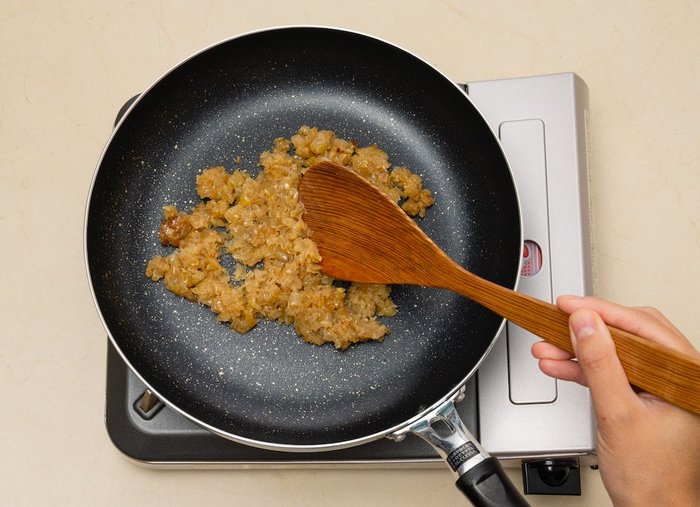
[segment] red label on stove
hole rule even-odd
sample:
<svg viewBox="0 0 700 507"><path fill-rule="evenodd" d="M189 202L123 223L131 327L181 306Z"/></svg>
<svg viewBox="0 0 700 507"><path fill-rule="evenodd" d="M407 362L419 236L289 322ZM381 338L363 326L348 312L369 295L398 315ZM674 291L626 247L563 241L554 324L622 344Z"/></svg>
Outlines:
<svg viewBox="0 0 700 507"><path fill-rule="evenodd" d="M523 259L521 272L521 276L526 277L534 276L536 274L541 270L543 262L541 247L535 242L530 240L526 240L523 245L523 254L522 252Z"/></svg>

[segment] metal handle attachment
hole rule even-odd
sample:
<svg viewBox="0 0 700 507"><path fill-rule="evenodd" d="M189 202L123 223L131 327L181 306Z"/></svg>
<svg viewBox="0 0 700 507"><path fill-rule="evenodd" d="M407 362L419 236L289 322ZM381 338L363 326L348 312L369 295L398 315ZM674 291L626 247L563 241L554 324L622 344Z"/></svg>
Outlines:
<svg viewBox="0 0 700 507"><path fill-rule="evenodd" d="M461 420L454 405L454 400L450 400L411 425L408 429L432 445L442 458L446 461L457 478L456 485L475 506L482 507L525 507L529 505L512 483L496 458L491 457L481 446L476 439L467 429Z"/></svg>
<svg viewBox="0 0 700 507"><path fill-rule="evenodd" d="M454 402L450 400L412 425L409 430L432 445L446 462L457 476L462 476L465 472L490 456L480 445L474 436L467 430L456 411Z"/></svg>

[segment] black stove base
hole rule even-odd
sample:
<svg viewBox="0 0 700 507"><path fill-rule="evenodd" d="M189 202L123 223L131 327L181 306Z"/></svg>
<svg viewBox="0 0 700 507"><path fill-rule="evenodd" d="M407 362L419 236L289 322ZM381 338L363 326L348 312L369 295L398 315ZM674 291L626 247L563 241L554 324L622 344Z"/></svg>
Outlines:
<svg viewBox="0 0 700 507"><path fill-rule="evenodd" d="M430 465L441 461L434 449L418 437L409 434L402 442L394 442L386 438L350 448L333 451L309 453L293 453L265 450L230 441L201 428L170 408L156 402L148 411L143 411L139 405L147 388L131 371L108 341L107 368L106 406L105 416L107 431L114 445L128 457L143 464L157 466L176 465L182 467L204 465L212 467L256 467L355 466L373 466L394 467ZM467 384L465 399L457 405L463 422L478 437L478 424L476 379L472 378Z"/></svg>

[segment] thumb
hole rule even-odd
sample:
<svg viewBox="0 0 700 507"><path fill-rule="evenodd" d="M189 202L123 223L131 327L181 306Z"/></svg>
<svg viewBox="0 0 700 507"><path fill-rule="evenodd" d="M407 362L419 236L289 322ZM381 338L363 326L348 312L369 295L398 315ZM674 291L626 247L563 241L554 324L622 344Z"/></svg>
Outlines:
<svg viewBox="0 0 700 507"><path fill-rule="evenodd" d="M582 309L572 312L569 321L572 340L578 363L581 367L592 395L594 407L599 420L614 419L628 410L630 404L636 397L631 387L617 355L614 343L607 327L601 317L594 311L587 309Z"/></svg>

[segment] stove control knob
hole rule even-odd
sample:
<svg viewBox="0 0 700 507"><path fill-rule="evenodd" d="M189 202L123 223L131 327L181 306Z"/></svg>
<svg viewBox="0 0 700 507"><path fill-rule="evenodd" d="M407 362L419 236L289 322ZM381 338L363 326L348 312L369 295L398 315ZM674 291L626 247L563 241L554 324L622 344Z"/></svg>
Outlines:
<svg viewBox="0 0 700 507"><path fill-rule="evenodd" d="M545 459L547 460L530 461L522 463L523 479L523 486L526 494L561 495L580 495L581 493L579 464L577 459Z"/></svg>
<svg viewBox="0 0 700 507"><path fill-rule="evenodd" d="M538 474L543 481L550 486L555 487L562 485L567 480L570 475L570 469L568 464L564 463L558 463L552 460L548 460L538 467Z"/></svg>

